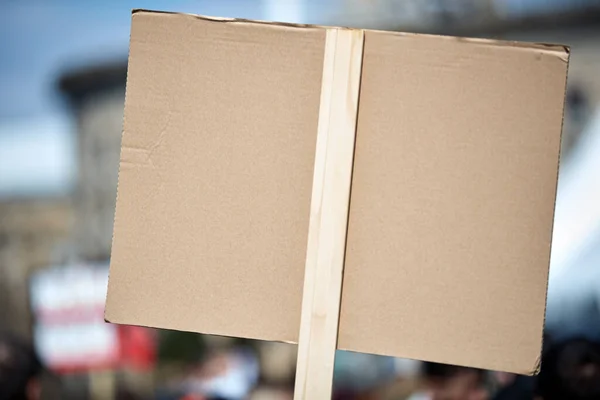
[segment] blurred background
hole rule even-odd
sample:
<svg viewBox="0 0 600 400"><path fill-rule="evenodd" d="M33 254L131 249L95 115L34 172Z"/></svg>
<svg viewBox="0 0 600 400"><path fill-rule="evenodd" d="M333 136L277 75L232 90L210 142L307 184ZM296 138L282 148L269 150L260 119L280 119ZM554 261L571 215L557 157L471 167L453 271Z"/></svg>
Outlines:
<svg viewBox="0 0 600 400"><path fill-rule="evenodd" d="M545 349L541 376L533 378L361 354L337 352L334 384L335 399L600 399L600 126L600 0L114 0L92 1L42 0L0 0L0 399L44 398L53 399L292 399L296 346L104 324L103 317L118 169L131 8L144 8L234 17L566 44L572 46L547 309ZM20 397L7 394L12 390L23 391Z"/></svg>

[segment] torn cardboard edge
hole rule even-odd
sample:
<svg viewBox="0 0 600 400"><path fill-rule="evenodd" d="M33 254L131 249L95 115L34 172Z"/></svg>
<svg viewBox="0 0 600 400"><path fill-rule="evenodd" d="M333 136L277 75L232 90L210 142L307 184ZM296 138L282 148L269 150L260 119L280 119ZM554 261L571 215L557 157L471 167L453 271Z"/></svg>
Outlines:
<svg viewBox="0 0 600 400"><path fill-rule="evenodd" d="M567 63L570 52L570 47L566 45L550 43L514 41L496 39L464 37L445 35L438 35L423 33L417 33L354 28L341 26L334 26L310 24L303 24L239 18L210 16L190 13L186 13L167 11L160 11L145 9L132 9L132 16L139 13L177 15L192 18L215 22L228 23L259 24L301 29L335 29L362 30L368 32L380 32L392 35L409 37L412 36L418 36L424 38L429 37L435 39L442 38L448 40L456 40L485 45L502 46L508 46L512 48L517 48L536 49L544 53L557 56Z"/></svg>
<svg viewBox="0 0 600 400"><path fill-rule="evenodd" d="M532 376L536 376L541 372L542 364L542 357L544 349L545 338L544 333L546 324L547 306L547 300L549 284L549 279L547 279L545 283L545 297L543 318L542 333L540 343L540 353L536 361L536 364L532 370L524 372L523 375ZM563 132L565 117L565 108L564 106L561 118L561 126L559 138L560 144L558 154L558 161L556 171L556 179L557 183L554 194L554 209L556 210L557 197L558 191L558 182L560 174L560 166L562 158L562 152ZM564 46L566 53L566 73L564 87L564 98L566 98L568 85L568 76L570 56L570 47ZM552 244L554 234L555 218L553 214L550 243ZM548 258L551 259L551 244L548 250Z"/></svg>

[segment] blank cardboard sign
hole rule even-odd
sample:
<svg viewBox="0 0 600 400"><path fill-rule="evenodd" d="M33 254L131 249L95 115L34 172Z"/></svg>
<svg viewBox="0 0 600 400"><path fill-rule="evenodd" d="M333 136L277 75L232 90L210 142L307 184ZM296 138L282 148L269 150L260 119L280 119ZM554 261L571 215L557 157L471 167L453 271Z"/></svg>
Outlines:
<svg viewBox="0 0 600 400"><path fill-rule="evenodd" d="M340 348L531 374L538 368L543 326L567 66L567 54L561 49L432 36L408 35L366 31L361 90L338 344Z"/></svg>
<svg viewBox="0 0 600 400"><path fill-rule="evenodd" d="M168 13L137 12L133 13L120 169L106 318L114 322L271 340L297 341L299 325L319 103L325 31L245 23L227 23Z"/></svg>
<svg viewBox="0 0 600 400"><path fill-rule="evenodd" d="M531 374L539 367L568 54L564 47L370 31L365 31L338 341L337 348ZM326 35L329 28L207 18L188 15L137 11L133 14L119 184L106 311L106 321L214 334L291 342L298 341Z"/></svg>

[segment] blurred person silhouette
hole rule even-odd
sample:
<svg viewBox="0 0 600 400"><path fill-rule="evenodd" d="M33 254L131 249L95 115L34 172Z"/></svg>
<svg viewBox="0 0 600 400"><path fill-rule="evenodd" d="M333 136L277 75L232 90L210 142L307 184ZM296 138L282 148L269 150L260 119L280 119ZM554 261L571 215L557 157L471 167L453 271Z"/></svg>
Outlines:
<svg viewBox="0 0 600 400"><path fill-rule="evenodd" d="M437 363L425 362L422 369L423 378L425 382L425 390L421 392L413 394L408 400L488 400L488 394L485 387L486 379L485 371L478 369Z"/></svg>
<svg viewBox="0 0 600 400"><path fill-rule="evenodd" d="M531 400L534 398L535 382L535 378L531 376L525 376L513 374L497 373L498 376L503 376L503 378L499 379L501 387L496 393L493 398L493 400Z"/></svg>
<svg viewBox="0 0 600 400"><path fill-rule="evenodd" d="M41 384L40 379L42 371L42 366L36 353L32 347L26 342L16 336L3 331L0 335L0 400L36 400L40 398L41 394Z"/></svg>
<svg viewBox="0 0 600 400"><path fill-rule="evenodd" d="M536 399L545 400L600 400L600 342L580 338L576 338L557 343L549 348L542 358L542 368L537 380Z"/></svg>
<svg viewBox="0 0 600 400"><path fill-rule="evenodd" d="M578 123L582 124L588 116L591 108L589 98L583 85L576 83L570 83L566 94L566 98L565 102L567 111L572 118Z"/></svg>

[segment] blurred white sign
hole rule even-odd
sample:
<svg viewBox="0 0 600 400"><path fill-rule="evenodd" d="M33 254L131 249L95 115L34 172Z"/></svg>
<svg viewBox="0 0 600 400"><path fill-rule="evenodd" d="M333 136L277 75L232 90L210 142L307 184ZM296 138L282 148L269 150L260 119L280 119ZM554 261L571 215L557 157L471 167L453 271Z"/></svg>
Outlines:
<svg viewBox="0 0 600 400"><path fill-rule="evenodd" d="M32 278L30 287L31 305L35 318L34 338L37 349L45 363L52 369L62 371L76 371L112 367L119 361L119 339L116 326L104 323L103 314L108 278L108 265L73 265L69 266L49 268L36 273Z"/></svg>

